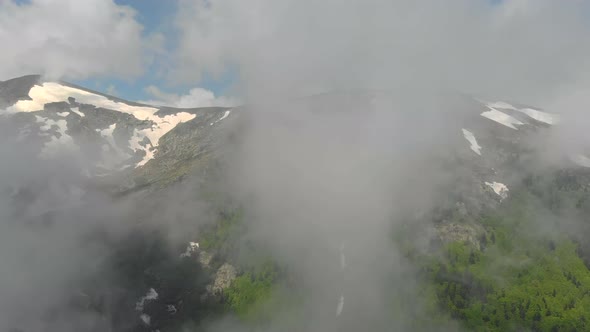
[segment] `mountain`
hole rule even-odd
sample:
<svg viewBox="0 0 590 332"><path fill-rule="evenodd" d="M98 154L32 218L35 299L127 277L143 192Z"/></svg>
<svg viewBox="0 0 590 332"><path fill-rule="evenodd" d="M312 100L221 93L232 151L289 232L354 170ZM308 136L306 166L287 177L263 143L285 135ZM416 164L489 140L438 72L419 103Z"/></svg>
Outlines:
<svg viewBox="0 0 590 332"><path fill-rule="evenodd" d="M0 100L3 106L2 116L10 122L6 126L5 135L28 147L42 159L50 158L58 154L76 151L87 161L84 171L88 176L99 177L123 171L145 174L158 171L149 169L165 168L170 171L180 159L188 160L202 153L196 146L203 147L211 142L223 120L233 114L231 108L217 107L183 109L141 104L124 100L64 82L42 82L40 76L31 75L0 82ZM452 131L456 137L463 137L467 146L473 154L471 161L479 166L501 171L504 163L508 163L510 150L522 148L540 132L560 122L558 116L529 106L499 101L487 102L473 99L462 101L471 104L471 114L462 114ZM385 92L354 92L313 96L304 101L318 110L341 107L334 104L335 99L348 109L366 107L378 99L382 101L392 97ZM579 153L571 158L574 163L583 166L590 165L589 158ZM501 180L503 174L488 173L488 183ZM499 183L493 186L498 190L504 186ZM464 150L460 152L463 157L467 157Z"/></svg>
<svg viewBox="0 0 590 332"><path fill-rule="evenodd" d="M141 104L123 100L63 82L41 82L39 76L25 76L0 83L0 99L4 105L3 116L9 115L14 124L9 126L14 131L8 134L27 146L37 149L40 158L50 158L54 152L79 151L88 162L88 167L85 171L94 176L103 176L114 171L121 171L129 168L136 169L145 165L158 154L166 154L165 149L159 149L159 141L180 124L191 122L201 130L208 131L214 130L216 124L230 115L231 111L226 108L217 107L194 109L181 109Z"/></svg>
<svg viewBox="0 0 590 332"><path fill-rule="evenodd" d="M4 161L0 183L0 200L4 207L1 218L5 235L9 237L12 230L10 225L18 225L33 238L59 240L82 252L72 259L72 265L83 266L85 261L82 246L112 246L103 251L107 258L98 263L102 272L91 288L85 286L94 276L87 276L82 283L72 284L67 291L57 287L56 301L68 300L77 303L76 310L108 310L111 321L98 320L76 328L104 331L105 324L123 329L144 325L140 311L135 310L134 304L152 285L144 286L143 279L153 280L149 274L126 284L127 273L138 273L170 254L163 246L147 253L145 246L163 240L156 224L171 215L184 213L186 203L176 191L181 191L186 195L196 190L194 181L180 185L181 180L190 175L212 173L214 147L225 139L221 128L234 117L233 110L221 107L183 109L134 103L64 82L43 81L40 76L31 75L0 82L0 135L2 139L0 146ZM184 270L196 278L201 274L200 289L204 294L210 275L215 275L216 263L211 263L211 271L203 272L198 264ZM179 227L176 259L189 241L194 239L193 226ZM14 269L30 275L35 269L22 265ZM58 314L54 322L41 326L57 328L60 318ZM0 329L11 328L7 313ZM60 304L58 309L70 313L71 307ZM171 291L160 295L160 300L174 295ZM201 304L200 293L195 295L194 303ZM88 244L79 245L80 237L87 238ZM145 255L145 260L135 260L134 255ZM111 298L116 302L104 304L105 298ZM186 309L192 305L188 299L184 299ZM174 201L166 195L180 196ZM113 234L104 234L114 229L120 229ZM158 312L150 312L156 321ZM136 266L138 270L129 269L126 265ZM183 262L169 262L174 267ZM39 282L50 282L39 276ZM165 305L161 312L169 314ZM62 239L69 233L73 238ZM175 317L185 317L182 312ZM184 275L177 270L177 276Z"/></svg>
<svg viewBox="0 0 590 332"><path fill-rule="evenodd" d="M241 328L262 325L271 330L284 330L273 318L284 310L298 319L286 320L294 330L380 330L387 326L408 330L459 329L492 330L521 329L544 330L553 328L584 330L586 292L590 287L590 248L582 241L587 232L584 214L590 211L587 198L590 160L580 148L565 149L555 141L563 121L557 114L524 104L446 93L421 99L413 93L384 91L339 91L290 100L231 108L217 107L182 109L135 103L64 82L43 81L40 76L31 75L0 82L0 150L6 161L1 174L2 221L43 238L62 239L66 248L82 248L71 264L83 275L65 289L58 278L60 300L40 309L19 297L33 315L50 315L39 324L55 328L69 324L80 330L174 330L201 327L229 313ZM383 254L374 237L392 228L394 252L404 257L395 272L382 267ZM412 305L392 304L392 312L378 315L370 303L378 291L394 289L395 297L411 298ZM379 270L414 286L366 286ZM100 252L98 263L88 265L86 254ZM384 206L395 206L395 213L382 212ZM74 322L82 313L93 319ZM332 238L346 239L332 246Z"/></svg>

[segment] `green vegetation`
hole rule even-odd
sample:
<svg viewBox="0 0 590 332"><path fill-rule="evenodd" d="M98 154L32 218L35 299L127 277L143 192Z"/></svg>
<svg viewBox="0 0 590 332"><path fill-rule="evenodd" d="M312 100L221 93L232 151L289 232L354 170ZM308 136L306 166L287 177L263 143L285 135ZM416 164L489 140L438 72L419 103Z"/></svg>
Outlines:
<svg viewBox="0 0 590 332"><path fill-rule="evenodd" d="M553 249L547 248L528 255L512 254L500 258L494 254L476 252L459 243L453 243L447 247L446 258L448 262L435 264L431 272L436 285L436 294L439 304L451 313L454 318L464 320L467 326L471 328L503 331L525 327L543 330L584 330L590 317L590 274L579 257L577 257L574 243L566 241Z"/></svg>
<svg viewBox="0 0 590 332"><path fill-rule="evenodd" d="M412 286L404 293L391 294L392 320L408 322L407 330L429 331L436 327L461 325L474 331L584 331L590 328L590 248L583 235L567 234L559 226L566 217L578 218L590 212L590 200L585 187L580 187L570 174L564 173L554 177L532 177L525 179L523 190L511 189L510 197L495 211L473 216L456 210L454 203L426 218L428 225L434 220L441 222L438 230L442 240L431 242L428 249L416 247L416 239L423 235L424 223L412 222L394 232L393 237L403 254L421 270L418 292ZM172 322L165 321L165 307L146 305L146 311L154 320L161 319L159 327L176 328L203 324L207 319L231 312L253 329L263 327L273 331L270 324L280 322L281 326L301 324L305 316L301 309L302 297L289 282L293 276L281 269L269 255L269 250L264 244L244 236L246 229L243 209L233 209L223 213L215 224L201 230L198 237L201 248L215 256L208 270L189 260L172 261L159 241L148 241L137 246L140 250L130 251L128 247L112 258L121 274L118 279L134 290L133 298L141 296L148 287L157 287L167 303L184 303ZM220 302L203 303L200 298L211 278L210 274L222 262L232 262L241 273L224 292ZM407 305L410 298L417 305ZM224 203L223 197L212 196ZM126 307L134 307L131 301Z"/></svg>
<svg viewBox="0 0 590 332"><path fill-rule="evenodd" d="M202 249L207 250L215 249L219 250L231 243L244 232L243 217L243 211L239 209L230 213L223 213L220 220L213 225L206 229L204 229L200 236L200 245Z"/></svg>
<svg viewBox="0 0 590 332"><path fill-rule="evenodd" d="M430 290L431 301L454 318L464 322L467 328L480 331L520 331L524 329L536 331L586 331L590 325L590 272L577 252L578 245L566 238L536 231L536 224L541 216L535 215L535 205L538 201L528 193L514 196L496 215L484 217L480 222L486 229L486 233L481 235L482 251L468 243L455 242L446 244L442 250L442 257L430 257L425 265L427 282L425 288Z"/></svg>
<svg viewBox="0 0 590 332"><path fill-rule="evenodd" d="M278 268L271 262L267 262L255 270L247 272L236 278L229 289L226 292L228 306L241 318L250 321L254 320L257 321L262 319L265 313L262 309L271 297L275 283L278 280L279 274Z"/></svg>
<svg viewBox="0 0 590 332"><path fill-rule="evenodd" d="M263 327L270 330L283 330L288 326L300 326L302 318L302 295L296 291L294 287L288 283L288 273L280 269L278 265L271 260L268 260L264 263L255 265L236 279L225 293L227 308L238 316L243 322L254 328ZM272 324L279 324L278 327Z"/></svg>

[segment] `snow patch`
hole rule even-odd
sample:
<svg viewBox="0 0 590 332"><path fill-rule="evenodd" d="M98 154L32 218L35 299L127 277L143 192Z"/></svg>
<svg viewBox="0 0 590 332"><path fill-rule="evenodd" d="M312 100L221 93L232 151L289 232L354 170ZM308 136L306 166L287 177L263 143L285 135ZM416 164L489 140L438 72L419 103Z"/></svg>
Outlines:
<svg viewBox="0 0 590 332"><path fill-rule="evenodd" d="M518 111L525 114L531 118L544 123L552 125L555 124L559 123L559 116L555 114L552 114L533 109L529 108L525 108L521 109L518 109Z"/></svg>
<svg viewBox="0 0 590 332"><path fill-rule="evenodd" d="M485 105L491 108L499 108L504 109L517 110L517 108L510 104L505 102L499 101L495 102L485 103L487 104Z"/></svg>
<svg viewBox="0 0 590 332"><path fill-rule="evenodd" d="M117 149L117 145L114 139L113 133L116 128L116 122L108 127L102 130L98 129L97 130L101 136L102 137L106 139L110 146L111 146L115 149Z"/></svg>
<svg viewBox="0 0 590 332"><path fill-rule="evenodd" d="M508 190L507 186L501 183L497 182L485 182L485 186L486 185L492 189L498 196L500 196L502 200L506 198L507 198L509 189Z"/></svg>
<svg viewBox="0 0 590 332"><path fill-rule="evenodd" d="M75 108L71 108L71 111L77 114L81 117L85 117L85 114L81 112L80 112L78 107L73 107Z"/></svg>
<svg viewBox="0 0 590 332"><path fill-rule="evenodd" d="M213 125L217 123L218 122L219 122L228 117L231 112L230 110L227 110L222 117L215 121L209 124L212 125Z"/></svg>
<svg viewBox="0 0 590 332"><path fill-rule="evenodd" d="M180 123L186 122L194 119L197 115L185 112L181 112L176 114L168 115L162 118L155 116L151 119L154 123L150 128L139 130L136 129L129 143L131 148L136 151L141 150L145 152L143 159L135 166L138 167L145 165L149 160L153 159L160 138L174 128ZM146 136L149 139L150 143L145 146L138 144L143 141Z"/></svg>
<svg viewBox="0 0 590 332"><path fill-rule="evenodd" d="M154 288L150 288L146 294L142 297L140 299L136 304L136 310L138 311L142 311L147 300L148 301L155 300L158 298L158 294L155 290Z"/></svg>
<svg viewBox="0 0 590 332"><path fill-rule="evenodd" d="M470 144L470 148L477 154L481 156L481 149L482 147L478 145L478 143L473 133L470 131L463 128L462 131L465 138Z"/></svg>
<svg viewBox="0 0 590 332"><path fill-rule="evenodd" d="M537 121L552 125L559 123L559 116L556 114L552 114L538 110L530 108L518 108L508 103L500 101L485 103L488 108L493 109L506 109L520 112Z"/></svg>
<svg viewBox="0 0 590 332"><path fill-rule="evenodd" d="M114 123L108 127L104 129L96 129L96 133L97 132L109 143L102 146L103 155L104 167L110 169L115 166L120 162L131 157L130 155L122 150L115 141L113 134L118 124ZM112 150L116 154L109 154Z"/></svg>
<svg viewBox="0 0 590 332"><path fill-rule="evenodd" d="M154 158L154 153L157 147L160 138L180 123L192 120L196 115L185 112L160 117L155 114L159 109L154 107L146 106L135 106L124 103L111 100L106 97L83 90L67 86L53 82L47 82L39 86L33 86L29 92L29 95L32 100L22 100L7 109L8 112L31 112L44 109L43 108L46 103L56 102L68 100L69 97L75 98L77 102L81 103L94 105L98 107L117 111L130 114L139 120L145 120L150 121L154 124L149 128L135 131L130 143L132 149L136 150L141 150L145 152L145 157L135 166L138 167L145 165L149 160ZM150 140L150 144L144 147L139 144L146 137ZM71 110L82 117L85 115L76 108L72 108ZM226 111L226 113L219 121L228 116L230 111Z"/></svg>
<svg viewBox="0 0 590 332"><path fill-rule="evenodd" d="M71 113L67 112L59 112L56 114L62 117L66 117Z"/></svg>
<svg viewBox="0 0 590 332"><path fill-rule="evenodd" d="M185 252L180 254L180 256L181 258L186 257L191 257L191 255L195 252L196 252L199 247L199 244L196 242L189 242L189 244L186 248Z"/></svg>
<svg viewBox="0 0 590 332"><path fill-rule="evenodd" d="M341 295L338 303L336 312L336 316L340 316L343 310L344 304L344 297L345 296Z"/></svg>
<svg viewBox="0 0 590 332"><path fill-rule="evenodd" d="M499 111L493 107L487 106L491 110L481 113L481 116L485 117L496 122L513 129L518 130L518 128L514 125L524 125L524 123L513 117L509 115Z"/></svg>
<svg viewBox="0 0 590 332"><path fill-rule="evenodd" d="M29 92L29 97L33 100L20 100L14 105L7 109L12 112L30 112L44 109L44 104L54 102L67 101L69 97L75 98L78 103L90 104L95 106L118 111L130 114L140 120L149 120L158 109L156 108L144 106L134 106L111 100L106 97L83 90L67 86L53 82L46 82L41 85L37 85L32 87Z"/></svg>
<svg viewBox="0 0 590 332"><path fill-rule="evenodd" d="M78 148L74 141L72 137L66 133L67 129L68 129L66 120L60 120L62 119L56 121L48 118L44 118L36 115L35 114L36 122L44 124L40 126L40 130L42 131L41 135L45 136L49 135L48 131L57 126L57 132L59 133L59 137L56 135L52 135L50 141L46 142L41 152L40 157L45 158L49 158L52 154L61 149L72 150L77 150Z"/></svg>
<svg viewBox="0 0 590 332"><path fill-rule="evenodd" d="M98 131L102 137L105 138L111 142L108 142L114 145L114 140L113 133L116 128L116 123L113 123L108 127L104 129L96 129L97 133Z"/></svg>

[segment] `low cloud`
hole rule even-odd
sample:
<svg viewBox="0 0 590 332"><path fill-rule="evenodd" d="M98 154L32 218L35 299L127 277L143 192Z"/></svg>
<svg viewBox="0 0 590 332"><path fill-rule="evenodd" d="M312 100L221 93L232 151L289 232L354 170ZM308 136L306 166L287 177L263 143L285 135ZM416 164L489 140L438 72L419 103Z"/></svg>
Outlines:
<svg viewBox="0 0 590 332"><path fill-rule="evenodd" d="M150 53L159 48L159 38L142 38L142 26L135 19L135 11L130 7L118 5L110 0L94 0L84 1L62 0L57 1L33 0L20 5L11 0L0 1L0 44L2 48L0 55L0 62L7 65L0 66L0 78L5 79L28 74L42 74L51 79L83 79L89 77L112 77L129 78L141 74L145 63L149 58Z"/></svg>
<svg viewBox="0 0 590 332"><path fill-rule="evenodd" d="M142 103L153 105L165 106L181 108L186 108L209 107L213 106L232 107L239 104L239 100L235 98L222 96L218 97L211 91L201 88L192 88L187 94L181 95L165 92L154 86L149 86L144 90L154 99L142 101Z"/></svg>
<svg viewBox="0 0 590 332"><path fill-rule="evenodd" d="M180 42L176 54L174 78L186 81L201 77L205 73L222 73L230 63L240 68L241 88L253 98L281 95L303 95L336 89L363 88L397 89L401 87L413 87L420 90L446 88L504 98L546 103L570 85L575 85L587 78L590 43L588 39L590 4L582 1L557 2L548 0L509 0L494 4L488 0L416 1L391 1L371 0L360 3L351 0L303 1L284 0L274 1L257 0L245 2L237 0L180 0L177 20Z"/></svg>
<svg viewBox="0 0 590 332"><path fill-rule="evenodd" d="M299 276L307 310L299 331L407 330L414 317L394 317L402 311L390 307L390 297L398 297L405 307L421 314L414 271L390 239L392 227L404 222L417 211L423 213L450 194L447 188L456 185L453 170L442 169L438 162L453 148L450 137L462 138L457 114L465 109L443 104L431 91L454 90L483 94L566 109L563 114L589 104L583 92L589 86L590 28L587 19L590 5L582 1L508 0L496 5L484 0L419 1L343 0L306 1L286 0L180 0L176 26L180 32L178 50L161 55L174 58L169 75L177 81L196 82L205 74L222 74L230 64L239 66L239 90L251 107L223 121L240 120L239 137L228 155L228 191L245 207L249 238L268 244L271 253ZM24 316L37 316L65 301L59 295L80 270L93 275L93 259L110 252L104 248L85 248L85 238L99 226L111 234L129 234L128 224L140 220L175 232L169 236L180 239L197 219L207 219L207 204L196 210L192 185L185 191L173 191L156 206L134 196L152 209L141 210L135 202L122 202L120 208L102 196L67 214L59 213L57 222L47 222L27 206L22 213L13 203L13 179L38 178L42 185L61 170L64 183L79 183L63 165L37 165L27 159L13 157L11 164L0 166L0 186L7 188L0 198L2 225L0 254L9 264L9 274L0 278L4 326L24 325L34 329L44 323ZM39 71L50 77L78 78L93 75L133 76L141 72L145 46L131 9L105 1L34 1L26 5L0 1L0 40L5 50L0 55L2 76ZM182 95L166 92L152 85L146 89L152 98L144 103L180 107L233 106L237 101L197 87ZM396 91L377 98L360 94L322 96L290 104L283 97L357 88L380 88ZM13 226L31 218L41 224L43 231ZM34 199L43 203L55 199L54 190L47 190ZM17 153L10 144L0 144L6 158ZM149 40L162 42L161 34ZM35 301L40 293L45 303ZM339 261L346 255L346 266Z"/></svg>
<svg viewBox="0 0 590 332"><path fill-rule="evenodd" d="M485 0L418 1L346 0L302 1L180 0L177 22L181 36L172 77L186 83L207 75L223 73L230 65L239 67L238 88L249 106L243 114L242 135L229 162L231 190L247 209L250 235L271 247L270 252L300 275L306 292L306 326L297 326L302 331L409 330L414 318L390 307L391 298L412 299L402 305L420 317L424 315L412 268L391 241L392 228L420 215L426 215L443 202L459 200L454 194L462 180L471 181L467 174L462 177L442 166L456 152L454 143L461 132L462 115L477 111L476 103L456 105L447 99L449 91L542 105L567 97L572 87L585 88L588 76L590 49L588 17L590 6L584 2L509 0L494 4ZM345 247L347 269L338 266L338 249ZM337 317L340 296L346 298L342 315ZM389 91L376 98L365 90ZM315 95L295 103L288 98ZM351 90L355 93L321 93Z"/></svg>

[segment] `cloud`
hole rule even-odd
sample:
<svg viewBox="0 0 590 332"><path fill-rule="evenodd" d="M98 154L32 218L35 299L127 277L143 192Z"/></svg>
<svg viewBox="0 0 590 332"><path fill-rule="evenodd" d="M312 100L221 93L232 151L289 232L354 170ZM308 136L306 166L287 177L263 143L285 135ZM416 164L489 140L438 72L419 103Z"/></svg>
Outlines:
<svg viewBox="0 0 590 332"><path fill-rule="evenodd" d="M75 152L58 153L42 162L37 158L38 148L18 141L19 127L9 117L0 117L0 153L6 161L0 164L0 261L4 270L0 275L0 331L91 331L128 330L137 323L139 314L135 309L135 303L144 291L156 285L143 270L155 262L152 256L146 260L137 258L148 251L158 240L157 251L168 263L179 255L197 226L194 219L208 223L214 215L205 212L210 207L197 198L198 185L190 181L160 190L157 194L121 197L114 201L108 193L91 185L82 170L94 162ZM131 269L116 266L120 258L134 263ZM82 141L77 141L83 151L91 151ZM166 234L159 237L159 231Z"/></svg>
<svg viewBox="0 0 590 332"><path fill-rule="evenodd" d="M116 5L113 1L95 0L86 1L64 0L55 1L35 0L22 4L4 0L0 2L0 43L2 50L0 54L0 78L10 78L21 75L40 73L52 79L81 79L89 77L108 76L128 78L142 73L144 62L148 60L149 53L158 48L160 39L153 36L143 39L142 34L143 27L136 21L134 10L129 7Z"/></svg>
<svg viewBox="0 0 590 332"><path fill-rule="evenodd" d="M587 75L590 41L585 37L590 31L590 4L582 1L555 2L551 1L508 0L497 4L482 0L422 1L393 1L371 0L360 2L349 0L304 1L284 0L274 1L256 0L245 2L237 0L180 0L177 20L180 36L173 75L178 79L188 81L205 73L221 73L228 64L238 65L243 82L242 88L252 94L261 95L318 93L325 90L363 87L393 89L403 86L457 89L462 91L525 99L529 101L545 101L553 94L558 94L564 84L575 82Z"/></svg>
<svg viewBox="0 0 590 332"><path fill-rule="evenodd" d="M299 331L406 330L414 317L402 317L388 305L393 296L403 300L403 306L411 310L419 307L420 295L415 292L415 275L389 238L391 227L404 221L413 213L426 211L452 188L460 186L434 160L451 149L449 133L460 136L453 107L444 106L430 90L454 89L528 101L546 101L573 109L588 100L582 92L588 85L588 5L582 2L508 0L494 6L487 1L461 0L441 1L329 0L320 1L274 0L180 0L178 16L179 46L174 54L157 53L164 37L157 33L145 44L131 10L106 1L33 1L25 6L0 1L0 41L3 45L1 75L12 76L37 70L51 77L77 78L95 75L133 75L140 74L145 53L173 59L171 76L181 81L196 81L204 74L221 74L228 65L239 65L241 89L252 107L227 119L243 119L235 146L228 143L228 191L245 206L250 238L268 244L274 256L294 270L309 309ZM189 182L185 193L170 189L170 197L137 202L125 201L114 207L110 201L86 199L86 206L40 217L48 205L56 207L53 180L75 185L82 181L62 165L42 165L16 155L22 151L5 142L0 148L9 163L0 166L0 186L12 189L16 180L38 179L45 191L31 185L36 198L21 211L8 190L0 193L2 237L0 254L8 261L10 274L0 278L3 314L0 326L12 327L15 321L34 329L43 322L28 319L60 306L80 270L94 276L94 260L110 252L104 248L84 248L96 225L107 228L107 233L128 234L129 224L148 216L147 224L165 224L161 228L181 233L205 214L195 210L193 187ZM180 107L224 105L236 102L198 87L186 95L170 94L150 85L151 103ZM353 88L382 88L397 91L376 99L338 95L287 105L282 97ZM347 297L341 317L334 318L341 295ZM18 223L32 218L41 222L25 227ZM346 269L339 264L341 251L346 255ZM66 323L78 316L68 315ZM75 163L62 163L76 169Z"/></svg>
<svg viewBox="0 0 590 332"><path fill-rule="evenodd" d="M142 101L142 103L153 105L165 106L181 108L187 108L208 107L215 106L232 107L239 104L239 99L228 97L216 97L213 92L202 88L192 88L187 94L181 95L165 92L154 86L149 86L144 90L154 98L151 100Z"/></svg>
<svg viewBox="0 0 590 332"><path fill-rule="evenodd" d="M446 203L470 202L468 191L479 186L477 177L441 166L455 155L454 137L461 137L462 116L477 109L475 104L449 102L441 92L456 91L543 105L559 99L575 86L584 91L590 56L590 6L584 2L508 0L497 4L482 0L420 1L348 0L300 1L180 0L177 22L180 34L173 77L181 81L198 80L203 74L221 74L228 65L239 68L238 88L247 101L239 140L228 161L230 190L247 211L249 236L269 246L269 251L298 275L305 290L306 325L294 329L304 331L410 330L416 317L402 314L404 308L421 318L425 317L413 269L389 238L393 228ZM347 265L345 272L339 267L338 250L344 243ZM340 296L347 298L341 316L334 318ZM404 299L400 311L390 308L392 298ZM319 94L326 91L357 90L353 93ZM384 89L387 93L363 93L367 89ZM289 102L286 98L321 94Z"/></svg>

